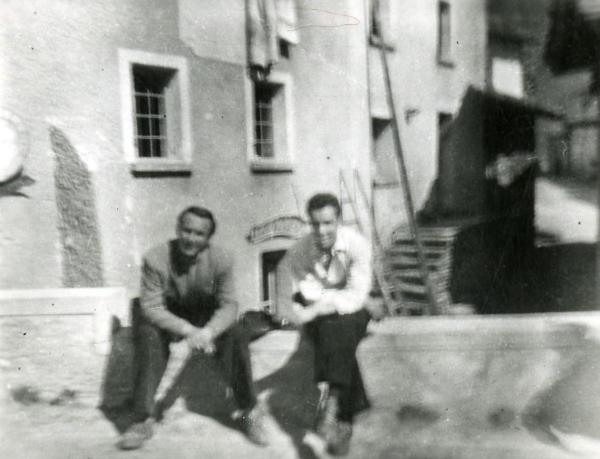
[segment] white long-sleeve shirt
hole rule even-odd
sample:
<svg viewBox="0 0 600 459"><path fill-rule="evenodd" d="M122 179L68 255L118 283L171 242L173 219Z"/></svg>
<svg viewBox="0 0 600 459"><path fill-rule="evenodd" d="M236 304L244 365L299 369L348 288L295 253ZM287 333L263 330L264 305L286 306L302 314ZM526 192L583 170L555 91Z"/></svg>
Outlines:
<svg viewBox="0 0 600 459"><path fill-rule="evenodd" d="M371 247L369 243L362 235L352 228L348 227L338 227L336 241L331 252L331 260L328 267L324 264L323 253L316 244L313 233L308 234L295 243L288 251L288 261L297 291L301 291L307 299L328 302L338 314L350 314L362 309L368 297L372 281Z"/></svg>

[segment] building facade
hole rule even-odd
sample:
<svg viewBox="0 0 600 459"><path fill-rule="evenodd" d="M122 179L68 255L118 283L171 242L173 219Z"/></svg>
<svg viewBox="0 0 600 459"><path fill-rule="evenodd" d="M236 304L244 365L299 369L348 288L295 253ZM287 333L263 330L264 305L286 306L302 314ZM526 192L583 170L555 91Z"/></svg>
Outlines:
<svg viewBox="0 0 600 459"><path fill-rule="evenodd" d="M485 87L486 23L484 2L469 0L380 1L377 5L360 0L287 1L131 0L74 3L69 1L8 1L2 13L0 95L3 136L25 155L23 174L29 179L23 192L0 197L0 289L23 289L125 286L132 298L138 295L140 259L147 248L174 236L175 216L190 203L213 209L219 224L215 240L236 254L235 272L242 309L273 308L286 297L290 285L278 262L302 227L304 201L316 191L340 192L340 173L355 199L362 187L369 201L359 206L364 220L373 204L377 230L384 236L406 220L394 159L380 52L382 44L387 54L403 144L416 206L422 207L439 169L439 136L445 122L457 111L468 86ZM266 63L263 75L251 72L253 62ZM382 15L378 30L373 19L374 10ZM263 27L275 18L275 29ZM262 22L252 30L257 13ZM264 5L276 8L265 13Z"/></svg>
<svg viewBox="0 0 600 459"><path fill-rule="evenodd" d="M387 59L403 148L415 207L421 210L432 192L434 181L443 171L444 158L441 150L445 129L458 113L469 86L485 88L487 29L485 2L475 0L459 1L402 1L380 0L378 6L381 17L381 31L370 29L369 44L369 69L371 130L374 167L373 195L376 224L384 240L388 240L394 228L406 221L403 197L396 170L391 127L391 114L387 105L380 45L382 36Z"/></svg>

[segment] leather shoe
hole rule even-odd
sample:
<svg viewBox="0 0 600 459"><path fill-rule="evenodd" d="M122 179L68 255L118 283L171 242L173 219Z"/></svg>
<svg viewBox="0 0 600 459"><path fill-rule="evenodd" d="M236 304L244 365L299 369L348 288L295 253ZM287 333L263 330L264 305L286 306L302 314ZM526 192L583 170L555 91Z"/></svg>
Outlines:
<svg viewBox="0 0 600 459"><path fill-rule="evenodd" d="M335 436L330 443L328 441L328 451L331 455L338 456L343 456L348 454L350 447L350 441L352 436L353 428L352 424L350 422L338 421L337 426L337 431Z"/></svg>
<svg viewBox="0 0 600 459"><path fill-rule="evenodd" d="M268 425L270 417L268 409L263 402L258 402L252 409L243 416L244 426L248 439L259 446L267 446L270 442L270 437Z"/></svg>
<svg viewBox="0 0 600 459"><path fill-rule="evenodd" d="M122 450L131 450L138 449L143 446L144 442L151 438L153 434L153 419L149 419L143 422L135 423L128 428L123 434L117 443L117 447Z"/></svg>

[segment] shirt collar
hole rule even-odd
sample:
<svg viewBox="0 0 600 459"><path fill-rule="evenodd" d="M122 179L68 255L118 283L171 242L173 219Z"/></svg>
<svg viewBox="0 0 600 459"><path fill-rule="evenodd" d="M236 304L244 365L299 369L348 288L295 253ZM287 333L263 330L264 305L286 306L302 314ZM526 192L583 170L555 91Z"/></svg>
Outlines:
<svg viewBox="0 0 600 459"><path fill-rule="evenodd" d="M331 254L334 255L338 253L347 252L349 249L349 245L346 234L346 231L344 227L340 226L337 231L336 240L331 250ZM318 248L314 236L311 234L312 247L314 248L314 252L319 255L323 252Z"/></svg>

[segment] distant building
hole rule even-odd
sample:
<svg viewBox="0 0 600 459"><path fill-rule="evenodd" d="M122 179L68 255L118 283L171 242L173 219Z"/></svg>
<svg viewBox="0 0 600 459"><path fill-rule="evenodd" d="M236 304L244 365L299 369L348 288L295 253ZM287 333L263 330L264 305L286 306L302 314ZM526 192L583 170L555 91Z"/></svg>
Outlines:
<svg viewBox="0 0 600 459"><path fill-rule="evenodd" d="M564 116L560 121L541 120L538 126L538 151L541 172L589 179L596 177L598 172L598 126L596 121L600 113L594 91L597 79L595 70L585 63L589 58L595 38L591 35L585 17L597 15L597 2L584 0L535 0L527 3L527 8L521 8L524 26L532 38L529 53L530 61L530 79L537 100Z"/></svg>
<svg viewBox="0 0 600 459"><path fill-rule="evenodd" d="M371 130L374 167L373 192L376 224L384 239L388 239L398 224L406 222L402 193L397 177L390 119L391 115L388 108L379 46L383 38L389 64L392 86L401 134L415 205L419 209L424 206L431 192L436 177L452 173L444 169L447 163L441 148L449 124L460 109L463 98L470 86L481 89L485 88L486 70L486 35L487 27L485 3L477 0L449 1L428 0L415 2L408 0L400 1L380 0L377 4L382 18L381 31L371 27L369 41L369 69Z"/></svg>

